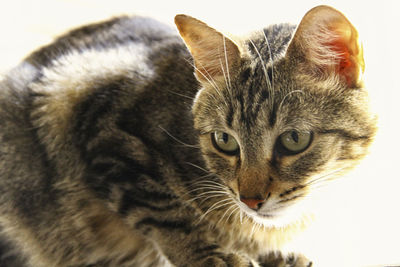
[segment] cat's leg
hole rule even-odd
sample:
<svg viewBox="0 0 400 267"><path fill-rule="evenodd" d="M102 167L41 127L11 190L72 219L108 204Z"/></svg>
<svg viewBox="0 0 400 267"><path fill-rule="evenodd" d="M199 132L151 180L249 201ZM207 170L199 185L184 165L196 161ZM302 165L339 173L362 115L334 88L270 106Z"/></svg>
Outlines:
<svg viewBox="0 0 400 267"><path fill-rule="evenodd" d="M138 222L137 229L141 231L147 238L151 240L160 251L174 266L207 267L212 266L220 267L224 266L241 267L260 266L256 261L243 254L233 253L226 252L216 244L211 241L212 237L207 233L208 227L203 227L206 229L201 229L197 226L176 221L172 222L152 220L147 219L145 222Z"/></svg>
<svg viewBox="0 0 400 267"><path fill-rule="evenodd" d="M312 261L311 261L304 256L300 254L289 254L287 257L283 256L279 253L270 253L269 255L263 256L258 259L261 267L312 267L313 265Z"/></svg>

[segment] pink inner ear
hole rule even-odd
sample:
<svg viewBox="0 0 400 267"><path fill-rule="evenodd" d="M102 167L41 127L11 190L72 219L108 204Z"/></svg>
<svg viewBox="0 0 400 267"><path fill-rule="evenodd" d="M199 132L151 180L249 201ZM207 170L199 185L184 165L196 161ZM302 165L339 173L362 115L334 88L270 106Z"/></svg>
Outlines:
<svg viewBox="0 0 400 267"><path fill-rule="evenodd" d="M348 47L346 43L341 39L337 39L327 44L327 45L339 55L339 58L335 67L335 71L341 76L345 78L348 86L351 86L354 81L354 75L356 75L357 69L354 68L356 68L356 64L352 61L352 57Z"/></svg>

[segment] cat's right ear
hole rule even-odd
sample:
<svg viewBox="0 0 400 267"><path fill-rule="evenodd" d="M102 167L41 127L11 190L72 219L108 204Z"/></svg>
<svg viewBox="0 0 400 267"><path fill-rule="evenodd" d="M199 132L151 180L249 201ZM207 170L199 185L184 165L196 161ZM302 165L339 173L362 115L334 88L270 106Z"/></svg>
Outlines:
<svg viewBox="0 0 400 267"><path fill-rule="evenodd" d="M238 46L233 41L226 37L221 33L210 27L206 24L196 19L186 15L177 15L175 18L175 24L176 24L180 34L193 57L196 70L196 77L201 82L213 82L221 79L225 79L228 75L233 73L235 66L240 62L240 52Z"/></svg>

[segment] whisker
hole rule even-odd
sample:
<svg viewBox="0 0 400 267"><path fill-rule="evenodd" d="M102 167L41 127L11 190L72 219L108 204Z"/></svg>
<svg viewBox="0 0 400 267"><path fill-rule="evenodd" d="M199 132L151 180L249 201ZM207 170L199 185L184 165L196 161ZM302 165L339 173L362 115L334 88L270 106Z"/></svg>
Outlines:
<svg viewBox="0 0 400 267"><path fill-rule="evenodd" d="M193 198L188 200L189 203L191 203L199 199L203 198L200 202L200 204L204 203L207 200L211 198L216 197L228 195L229 194L225 191L217 191L213 190L215 191L207 191L200 194ZM206 197L207 195L212 195L207 197Z"/></svg>
<svg viewBox="0 0 400 267"><path fill-rule="evenodd" d="M223 95L221 90L218 86L214 79L212 77L207 70L207 69L202 66L201 66L202 68L207 75L206 75L197 67L192 63L188 61L198 72L199 73L211 84L214 89L218 94L221 98L222 99L224 100L225 104L226 105L228 106ZM215 97L213 98L216 100L217 100ZM212 96L211 93L210 95ZM201 65L201 63L199 64Z"/></svg>
<svg viewBox="0 0 400 267"><path fill-rule="evenodd" d="M229 86L231 86L231 83L229 70L228 65L229 67L228 62L228 60L226 46L226 39L224 35L223 37L224 53L225 57L225 61L226 65L227 73L228 78Z"/></svg>
<svg viewBox="0 0 400 267"><path fill-rule="evenodd" d="M197 186L206 185L213 186L221 188L227 188L223 184L213 180L205 179L207 180L199 180L187 182L190 183L188 186ZM210 173L196 179L201 179L202 177L206 178L211 177L215 177L213 173Z"/></svg>
<svg viewBox="0 0 400 267"><path fill-rule="evenodd" d="M239 210L240 213L240 207L236 205L233 206L235 206L235 210L234 208L231 213L227 216L226 222L228 222L232 215Z"/></svg>
<svg viewBox="0 0 400 267"><path fill-rule="evenodd" d="M191 97L180 93L169 90L166 90L169 92L176 95L186 98L192 100L194 100L194 97Z"/></svg>
<svg viewBox="0 0 400 267"><path fill-rule="evenodd" d="M225 62L227 71L228 83L229 87L228 85L228 91L231 97L232 98L233 98L232 89L232 87L230 75L230 71L228 65L229 67L228 63L228 59L226 47L226 39L224 35L223 37L224 50Z"/></svg>
<svg viewBox="0 0 400 267"><path fill-rule="evenodd" d="M300 93L304 94L304 92L300 90L296 90L292 91L288 93L285 95L280 103L280 104L277 110L278 111L280 110L282 105L288 96L294 93Z"/></svg>
<svg viewBox="0 0 400 267"><path fill-rule="evenodd" d="M226 188L223 184L213 180L203 180L199 181L191 182L192 185L203 185L201 184L208 185L214 185L219 186L225 188ZM208 175L212 176L215 174L211 173Z"/></svg>
<svg viewBox="0 0 400 267"><path fill-rule="evenodd" d="M270 82L269 76L266 68L266 65L258 49L255 45L253 41L250 38L249 40L253 46L258 56L259 57L262 64L263 69L268 86L271 90L272 86Z"/></svg>
<svg viewBox="0 0 400 267"><path fill-rule="evenodd" d="M255 232L255 228L257 224L254 223L252 227L251 234L249 235L253 236Z"/></svg>
<svg viewBox="0 0 400 267"><path fill-rule="evenodd" d="M220 187L219 188L214 186L203 186L193 189L189 190L188 193L192 193L198 191L200 191L208 189L221 189L221 191L224 191L224 188Z"/></svg>
<svg viewBox="0 0 400 267"><path fill-rule="evenodd" d="M210 174L210 171L209 171L198 165L190 162L185 162L185 163L201 170L205 172L206 173Z"/></svg>
<svg viewBox="0 0 400 267"><path fill-rule="evenodd" d="M220 58L220 64L223 75L227 89L229 93L231 92L230 89L230 84L229 86L230 80L228 84L227 76L226 76L222 61ZM228 108L229 106L224 96L221 96L222 100L223 98L224 103ZM232 99L232 96L231 97Z"/></svg>
<svg viewBox="0 0 400 267"><path fill-rule="evenodd" d="M197 195L196 197L197 198L195 199L200 198L205 195L215 194L216 195L226 195L229 193L223 190L212 190L210 191L203 192ZM204 188L202 189L206 189L208 188Z"/></svg>
<svg viewBox="0 0 400 267"><path fill-rule="evenodd" d="M160 125L158 125L158 127L174 140L180 144L185 146L188 147L195 148L199 149L200 147L198 145L194 145L188 144L182 141L175 137L164 128Z"/></svg>
<svg viewBox="0 0 400 267"><path fill-rule="evenodd" d="M185 60L196 70L212 85L214 89L218 89L218 87L216 83L212 77L204 67L202 66L203 69L209 77L208 77L196 66L194 66L196 65L189 60L187 59Z"/></svg>
<svg viewBox="0 0 400 267"><path fill-rule="evenodd" d="M195 192L199 192L200 194L200 191L209 190L217 190L221 191L228 192L225 187L212 185L201 185L199 186L195 186L195 188L194 189L190 189L188 192L192 193Z"/></svg>
<svg viewBox="0 0 400 267"><path fill-rule="evenodd" d="M313 184L314 184L319 181L322 182L326 180L324 179L328 179L326 178L341 171L346 168L342 167L344 168L340 168L333 171L329 173L325 174L310 181L303 185L304 186L309 186Z"/></svg>
<svg viewBox="0 0 400 267"><path fill-rule="evenodd" d="M233 208L234 211L236 207L237 209L237 206L236 206L234 201L232 199L231 202L232 206L227 209L226 210L223 214L220 219L217 223L218 225L232 208ZM227 219L226 223L228 221Z"/></svg>
<svg viewBox="0 0 400 267"><path fill-rule="evenodd" d="M226 198L224 199L219 201L215 203L200 217L199 221L202 221L206 216L206 215L215 210L230 204L231 200L230 198Z"/></svg>
<svg viewBox="0 0 400 267"><path fill-rule="evenodd" d="M241 209L239 215L240 223L243 224L243 213L244 213ZM240 209L240 206L239 207Z"/></svg>
<svg viewBox="0 0 400 267"><path fill-rule="evenodd" d="M275 90L274 85L274 61L272 55L272 53L269 41L266 35L264 30L262 30L263 34L265 38L268 49L269 57L271 61L271 76L273 76L269 79L271 79L272 87L272 94L271 99L272 97L272 104L274 101L274 94Z"/></svg>

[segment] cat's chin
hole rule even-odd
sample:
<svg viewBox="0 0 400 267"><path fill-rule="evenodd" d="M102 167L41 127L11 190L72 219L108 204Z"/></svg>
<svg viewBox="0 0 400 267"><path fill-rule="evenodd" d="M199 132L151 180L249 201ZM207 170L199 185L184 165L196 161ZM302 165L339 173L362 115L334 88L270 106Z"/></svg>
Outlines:
<svg viewBox="0 0 400 267"><path fill-rule="evenodd" d="M261 225L265 227L283 228L290 225L303 221L304 218L309 216L311 212L306 210L304 206L300 204L297 204L270 212L257 212L253 210L247 208L241 209L248 217L252 219L254 223Z"/></svg>

